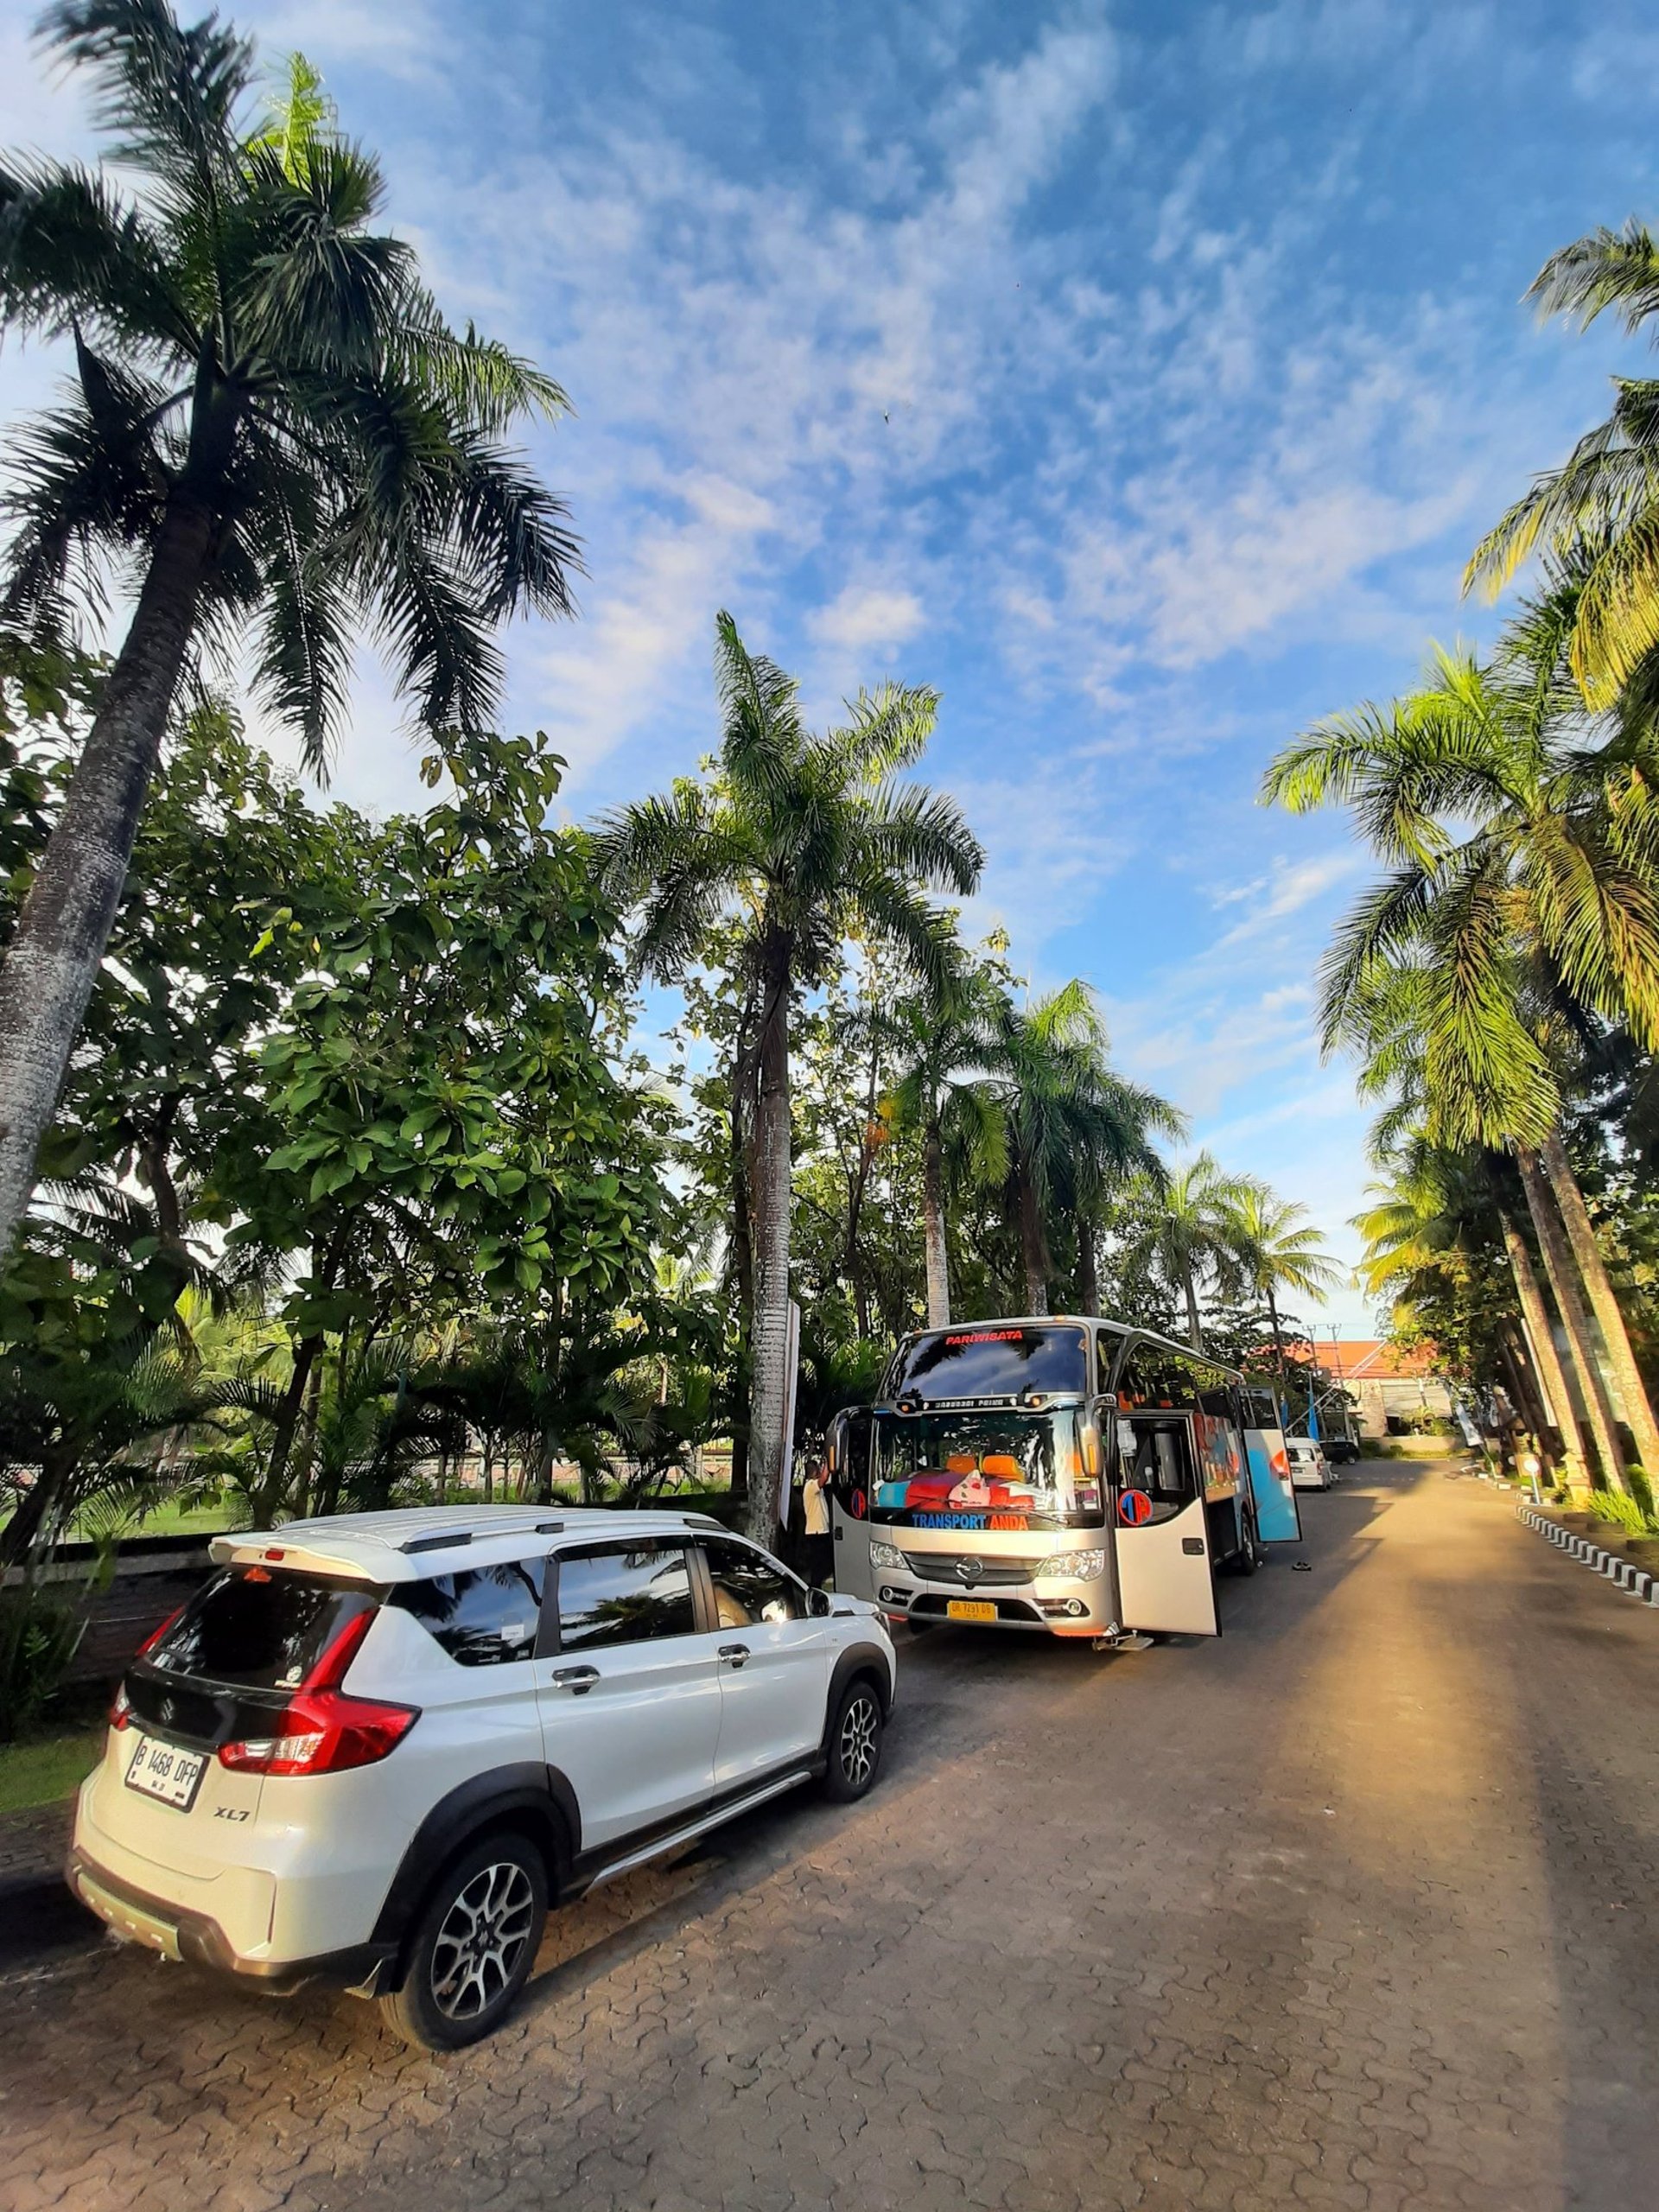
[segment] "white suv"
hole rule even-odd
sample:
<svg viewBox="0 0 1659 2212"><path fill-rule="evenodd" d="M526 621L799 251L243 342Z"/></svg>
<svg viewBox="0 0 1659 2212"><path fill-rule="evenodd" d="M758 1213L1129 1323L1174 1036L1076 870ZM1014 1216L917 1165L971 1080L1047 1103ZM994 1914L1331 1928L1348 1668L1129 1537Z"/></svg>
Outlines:
<svg viewBox="0 0 1659 2212"><path fill-rule="evenodd" d="M280 1992L319 1976L380 2000L399 2031L430 2049L458 2048L498 2025L530 1974L547 1910L814 1777L841 1801L861 1796L875 1779L897 1668L886 1624L868 1603L810 1590L762 1550L699 1515L480 1507L352 1515L213 1541L217 1572L141 1650L118 1693L104 1758L80 1791L67 1877L77 1895L123 1937Z"/></svg>

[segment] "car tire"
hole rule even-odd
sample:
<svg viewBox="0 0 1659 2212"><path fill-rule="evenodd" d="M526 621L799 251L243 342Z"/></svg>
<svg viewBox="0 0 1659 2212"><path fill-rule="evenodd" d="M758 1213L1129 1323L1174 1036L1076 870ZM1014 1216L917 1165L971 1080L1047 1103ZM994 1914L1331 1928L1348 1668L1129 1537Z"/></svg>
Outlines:
<svg viewBox="0 0 1659 2212"><path fill-rule="evenodd" d="M858 1676L848 1685L836 1705L827 1735L827 1763L823 1784L825 1795L834 1802L851 1802L863 1796L873 1786L880 1770L884 1726L881 1701L874 1683L866 1676Z"/></svg>
<svg viewBox="0 0 1659 2212"><path fill-rule="evenodd" d="M454 1860L433 1886L410 1943L403 1986L380 2000L383 2018L404 2041L438 2053L463 2048L492 2033L511 2012L533 1967L548 1910L549 1881L546 1862L534 1843L517 1833L503 1831L482 1839Z"/></svg>

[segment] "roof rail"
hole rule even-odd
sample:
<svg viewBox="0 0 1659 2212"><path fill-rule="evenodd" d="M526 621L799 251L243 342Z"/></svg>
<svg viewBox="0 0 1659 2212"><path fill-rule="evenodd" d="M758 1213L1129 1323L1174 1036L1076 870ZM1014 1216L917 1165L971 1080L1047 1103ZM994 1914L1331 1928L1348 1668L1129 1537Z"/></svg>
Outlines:
<svg viewBox="0 0 1659 2212"><path fill-rule="evenodd" d="M690 1512L682 1516L687 1525L714 1530L723 1535L730 1533L725 1524L714 1516L707 1514Z"/></svg>
<svg viewBox="0 0 1659 2212"><path fill-rule="evenodd" d="M442 1548L451 1548L471 1544L474 1533L467 1530L449 1530L411 1537L397 1547L405 1555Z"/></svg>
<svg viewBox="0 0 1659 2212"><path fill-rule="evenodd" d="M563 1520L549 1520L537 1522L533 1524L533 1533L541 1534L563 1533L566 1525Z"/></svg>

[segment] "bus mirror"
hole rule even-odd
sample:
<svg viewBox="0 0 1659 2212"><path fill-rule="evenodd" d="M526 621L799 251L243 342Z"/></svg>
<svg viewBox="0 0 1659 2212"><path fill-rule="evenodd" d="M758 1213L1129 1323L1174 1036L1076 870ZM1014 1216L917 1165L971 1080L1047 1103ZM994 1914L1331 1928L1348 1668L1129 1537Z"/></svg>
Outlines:
<svg viewBox="0 0 1659 2212"><path fill-rule="evenodd" d="M1083 1467L1085 1476L1091 1480L1099 1480L1102 1470L1101 1434L1098 1427L1093 1421L1086 1421L1082 1425L1081 1441Z"/></svg>
<svg viewBox="0 0 1659 2212"><path fill-rule="evenodd" d="M825 1439L826 1450L825 1454L828 1468L832 1477L840 1472L842 1460L842 1446L846 1426L845 1414L837 1414L830 1424Z"/></svg>

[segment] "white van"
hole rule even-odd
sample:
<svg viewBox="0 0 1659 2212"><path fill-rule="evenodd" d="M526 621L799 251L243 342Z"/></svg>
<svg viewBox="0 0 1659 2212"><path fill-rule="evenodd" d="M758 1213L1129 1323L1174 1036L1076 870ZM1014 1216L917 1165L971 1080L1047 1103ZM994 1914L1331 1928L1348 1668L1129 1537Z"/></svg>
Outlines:
<svg viewBox="0 0 1659 2212"><path fill-rule="evenodd" d="M1286 1439L1293 1487L1325 1491L1338 1478L1318 1440L1294 1436Z"/></svg>

